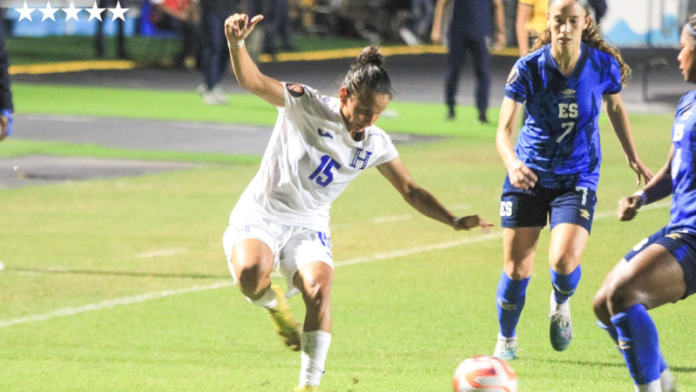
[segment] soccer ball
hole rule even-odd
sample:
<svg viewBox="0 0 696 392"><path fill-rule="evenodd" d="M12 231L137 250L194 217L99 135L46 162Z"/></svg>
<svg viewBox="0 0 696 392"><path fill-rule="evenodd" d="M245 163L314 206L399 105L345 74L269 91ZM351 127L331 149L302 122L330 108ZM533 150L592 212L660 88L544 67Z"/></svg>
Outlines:
<svg viewBox="0 0 696 392"><path fill-rule="evenodd" d="M486 356L480 356L467 359L459 365L455 372L453 380L453 386L454 392L518 392L518 385L517 376L511 367L504 361L494 357Z"/></svg>

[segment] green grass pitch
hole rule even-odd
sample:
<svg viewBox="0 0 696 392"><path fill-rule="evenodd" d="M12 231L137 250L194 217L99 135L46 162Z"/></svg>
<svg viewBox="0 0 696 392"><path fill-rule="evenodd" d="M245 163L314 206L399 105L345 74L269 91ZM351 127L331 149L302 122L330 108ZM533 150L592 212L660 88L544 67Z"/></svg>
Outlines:
<svg viewBox="0 0 696 392"><path fill-rule="evenodd" d="M0 391L191 391L288 392L298 383L299 354L287 350L276 336L265 313L249 304L231 283L220 242L232 207L257 170L258 160L232 160L183 154L172 159L230 163L181 172L0 191L0 259L6 266L0 273ZM334 331L321 390L328 392L392 392L451 391L451 376L459 362L470 356L491 354L496 341L495 290L503 263L499 226L486 238L479 232L456 232L418 215L375 170L367 170L351 185L332 207L332 237L337 268L333 292ZM636 191L635 177L625 163L616 139L605 120L601 121L604 158L597 216L583 263L583 280L571 303L576 336L569 350L556 354L548 343L548 230L542 234L526 306L519 327L519 359L510 363L519 375L522 392L633 391L632 383L618 352L594 322L590 301L605 275L629 248L668 222L667 205L642 212L633 223L620 223L613 215L618 198ZM399 147L401 157L417 181L460 215L477 213L498 224L499 197L505 172L494 148L494 128L471 128L461 119L460 136L436 143ZM696 366L693 361L696 308L689 300L651 312L659 329L662 349L684 391L696 391ZM670 143L671 116L631 116L640 157L655 171L664 163ZM37 143L33 146L10 139L0 147L14 149L14 156L30 150L59 154L133 157L124 151ZM413 119L431 116L432 106L394 102L395 109L406 107ZM40 113L39 103L22 99L33 87L19 85L17 107ZM148 300L137 296L196 287L197 291ZM56 310L78 308L98 303L104 308L70 315L57 315ZM445 124L439 110L428 132L437 133ZM137 302L108 308L103 301L124 301L125 297ZM297 296L290 303L300 319L304 309ZM407 255L387 258L382 255L399 251ZM384 118L378 125L398 130ZM449 243L431 251L420 248ZM125 110L104 115L128 115ZM355 260L368 261L360 264L343 264Z"/></svg>

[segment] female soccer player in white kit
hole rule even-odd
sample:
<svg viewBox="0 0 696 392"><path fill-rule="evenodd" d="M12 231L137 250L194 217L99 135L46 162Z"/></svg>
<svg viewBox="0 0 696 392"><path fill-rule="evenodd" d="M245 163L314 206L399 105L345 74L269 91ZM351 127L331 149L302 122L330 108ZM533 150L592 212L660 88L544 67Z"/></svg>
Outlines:
<svg viewBox="0 0 696 392"><path fill-rule="evenodd" d="M234 208L223 241L230 270L241 291L253 304L267 309L285 343L294 350L302 350L300 380L297 392L316 391L322 375L331 337L330 291L333 277L333 267L329 226L329 211L331 204L354 178L366 168L376 167L416 210L457 230L467 230L481 225L485 233L491 225L477 216L455 217L430 194L416 184L402 163L388 135L373 125L387 106L393 94L389 77L381 66L382 58L374 47L366 48L350 68L337 97L327 97L306 86L280 82L261 74L244 47L244 39L263 18L260 14L250 20L246 14L235 14L226 21L225 28L234 72L240 85L278 108L279 115L259 171ZM296 322L290 313L286 298L300 291L307 309L301 337ZM278 269L286 278L289 290L286 296L278 286L271 286L270 273Z"/></svg>

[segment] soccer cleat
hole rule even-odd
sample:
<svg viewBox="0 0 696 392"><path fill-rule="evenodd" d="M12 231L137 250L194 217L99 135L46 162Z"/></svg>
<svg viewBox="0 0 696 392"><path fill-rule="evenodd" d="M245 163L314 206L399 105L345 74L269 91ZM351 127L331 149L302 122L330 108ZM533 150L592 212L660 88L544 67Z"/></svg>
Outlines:
<svg viewBox="0 0 696 392"><path fill-rule="evenodd" d="M495 350L493 356L504 361L508 361L516 359L517 347L517 336L511 338L507 338L499 334L498 339Z"/></svg>
<svg viewBox="0 0 696 392"><path fill-rule="evenodd" d="M298 323L293 316L290 309L284 292L279 286L273 285L270 287L276 294L277 302L275 308L267 309L277 332L285 344L294 351L300 351L301 347L301 336Z"/></svg>
<svg viewBox="0 0 696 392"><path fill-rule="evenodd" d="M316 392L318 391L318 387L316 386L304 385L306 386L298 387L294 388L293 392Z"/></svg>
<svg viewBox="0 0 696 392"><path fill-rule="evenodd" d="M563 351L567 349L571 342L573 333L570 309L569 300L561 305L557 304L555 300L554 291L551 292L550 307L550 313L549 317L550 321L550 342L555 351Z"/></svg>

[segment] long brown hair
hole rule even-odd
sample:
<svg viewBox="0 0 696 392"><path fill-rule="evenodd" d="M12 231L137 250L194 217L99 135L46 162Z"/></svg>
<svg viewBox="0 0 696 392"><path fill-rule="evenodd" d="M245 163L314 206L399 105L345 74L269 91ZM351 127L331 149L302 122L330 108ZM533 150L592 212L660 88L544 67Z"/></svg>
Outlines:
<svg viewBox="0 0 696 392"><path fill-rule="evenodd" d="M594 20L590 20L590 22L586 29L583 31L581 41L589 46L606 53L612 56L618 63L620 68L622 85L625 86L629 79L632 72L630 68L624 61L618 49L610 46L604 41L599 33L597 26ZM548 25L535 41L533 46L530 51L534 51L543 47L552 42L551 33ZM584 2L577 1L586 12L589 15L589 6ZM696 23L696 18L693 22Z"/></svg>

